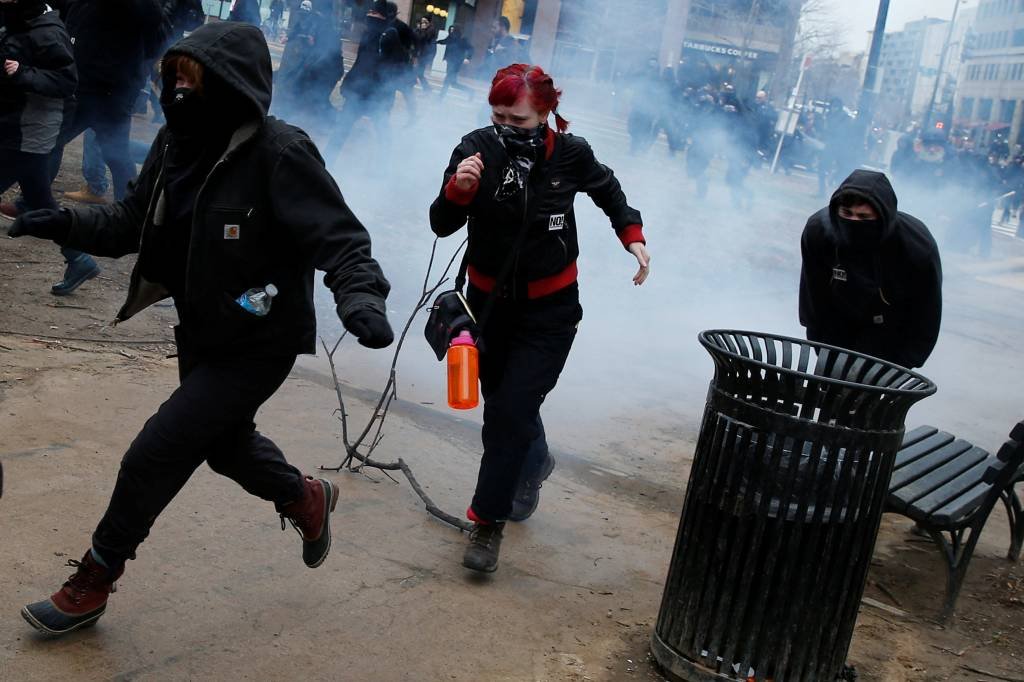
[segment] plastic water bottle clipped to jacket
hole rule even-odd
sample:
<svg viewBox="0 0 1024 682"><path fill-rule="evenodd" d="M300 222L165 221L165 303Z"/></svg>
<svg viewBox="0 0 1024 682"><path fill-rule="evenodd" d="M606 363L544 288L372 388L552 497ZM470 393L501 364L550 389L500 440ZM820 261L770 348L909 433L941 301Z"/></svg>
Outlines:
<svg viewBox="0 0 1024 682"><path fill-rule="evenodd" d="M448 381L448 403L451 408L459 410L466 410L475 408L479 403L479 353L475 341L470 332L464 330L452 342L447 353Z"/></svg>
<svg viewBox="0 0 1024 682"><path fill-rule="evenodd" d="M264 287L260 288L254 288L249 290L239 297L236 301L241 308L250 313L259 317L263 317L269 314L271 307L272 300L278 293L276 286L272 284L268 284Z"/></svg>

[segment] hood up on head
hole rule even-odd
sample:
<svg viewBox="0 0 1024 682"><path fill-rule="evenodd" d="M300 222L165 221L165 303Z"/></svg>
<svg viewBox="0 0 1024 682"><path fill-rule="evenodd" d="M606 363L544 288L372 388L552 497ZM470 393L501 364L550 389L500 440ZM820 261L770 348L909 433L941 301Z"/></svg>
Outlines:
<svg viewBox="0 0 1024 682"><path fill-rule="evenodd" d="M271 102L273 73L270 53L264 35L257 27L247 23L229 22L217 22L204 25L170 47L165 57L178 54L190 57L202 65L205 72L214 76L216 80L223 82L233 93L252 105L252 115L264 120L268 114Z"/></svg>
<svg viewBox="0 0 1024 682"><path fill-rule="evenodd" d="M866 203L870 204L878 215L882 228L882 240L888 239L895 230L898 214L898 200L892 185L884 173L864 170L856 170L844 181L832 196L829 207L829 214L832 225L838 228L839 224L838 211L840 200L844 197L852 194L863 198Z"/></svg>

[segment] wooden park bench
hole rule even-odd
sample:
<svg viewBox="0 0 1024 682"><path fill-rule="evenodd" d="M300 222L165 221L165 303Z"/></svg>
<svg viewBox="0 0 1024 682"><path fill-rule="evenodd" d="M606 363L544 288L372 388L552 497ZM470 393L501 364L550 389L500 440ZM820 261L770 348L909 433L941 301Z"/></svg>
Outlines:
<svg viewBox="0 0 1024 682"><path fill-rule="evenodd" d="M953 613L966 571L982 529L995 505L1002 500L1008 512L1011 535L1008 559L1015 562L1019 559L1024 538L1024 509L1014 489L1015 484L1024 480L1024 421L1014 427L1007 442L994 455L964 440L930 426L922 426L907 433L897 454L885 510L909 517L935 541L948 566L946 593L942 619L947 620Z"/></svg>

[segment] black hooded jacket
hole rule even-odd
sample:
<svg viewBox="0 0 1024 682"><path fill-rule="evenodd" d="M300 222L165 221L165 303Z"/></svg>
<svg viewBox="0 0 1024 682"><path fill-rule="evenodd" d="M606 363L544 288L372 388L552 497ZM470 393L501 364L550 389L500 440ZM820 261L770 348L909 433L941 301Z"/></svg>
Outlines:
<svg viewBox="0 0 1024 682"><path fill-rule="evenodd" d="M333 292L344 322L358 310L371 309L385 315L385 300L390 288L371 252L370 237L345 202L312 141L304 132L266 115L271 102L272 64L267 44L259 29L249 24L218 22L200 27L168 51L192 57L250 107L196 194L189 240L185 252L184 289L176 299L184 342L200 351L275 354L311 353L315 351L316 322L313 298L314 268L325 271L324 282ZM115 321L121 322L169 295L168 283L146 276L166 270L169 241L162 232L174 226L176 212L168 206L165 179L169 133L166 127L159 132L140 173L124 200L107 206L74 210L71 232L63 245L110 258L139 252L127 299ZM274 283L279 292L267 317L257 317L241 309L235 301L244 291Z"/></svg>
<svg viewBox="0 0 1024 682"><path fill-rule="evenodd" d="M577 193L587 193L609 218L613 229L625 248L643 240L641 213L629 205L619 182L611 169L599 162L585 139L569 134L557 134L549 129L544 153L530 172L526 188L513 197L502 200L495 198L510 158L492 126L467 134L451 156L440 193L430 208L431 229L439 237L447 237L468 223L469 242L467 253L471 283L484 282L500 276L525 222L529 221L509 285L516 296L530 283L564 277L561 283L573 281L579 246L576 221L573 205ZM462 192L453 184L458 164L479 152L485 165L478 187L470 192Z"/></svg>
<svg viewBox="0 0 1024 682"><path fill-rule="evenodd" d="M46 10L43 4L38 15L13 21L0 28L0 59L18 60L20 67L12 77L0 70L0 149L40 154L46 154L53 150L66 115L67 105L74 94L77 83L77 73L68 34L56 12Z"/></svg>
<svg viewBox="0 0 1024 682"><path fill-rule="evenodd" d="M942 305L942 273L938 247L925 225L917 219L897 210L897 198L889 181L883 173L858 170L845 180L833 196L830 205L810 218L804 230L801 243L803 262L801 275L799 312L801 324L806 327L808 339L842 347L885 359L909 368L922 367L932 351L939 333ZM866 249L852 245L840 226L837 212L840 198L849 192L867 199L881 219L881 241L875 247Z"/></svg>

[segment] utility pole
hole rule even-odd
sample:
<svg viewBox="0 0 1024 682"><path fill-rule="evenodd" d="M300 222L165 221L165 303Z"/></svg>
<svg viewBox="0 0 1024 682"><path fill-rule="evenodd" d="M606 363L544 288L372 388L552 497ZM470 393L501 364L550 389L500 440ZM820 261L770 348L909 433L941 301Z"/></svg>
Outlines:
<svg viewBox="0 0 1024 682"><path fill-rule="evenodd" d="M880 0L879 7L870 48L868 63L858 109L858 119L862 133L862 139L866 139L874 113L875 103L875 89L877 84L878 64L882 47L889 8L890 0Z"/></svg>
<svg viewBox="0 0 1024 682"><path fill-rule="evenodd" d="M938 70L930 101L925 115L923 119L922 130L930 130L932 125L932 117L940 83L944 74L945 64L955 27L956 20L960 4L962 0L954 0L954 6L953 13L948 32L941 52Z"/></svg>

